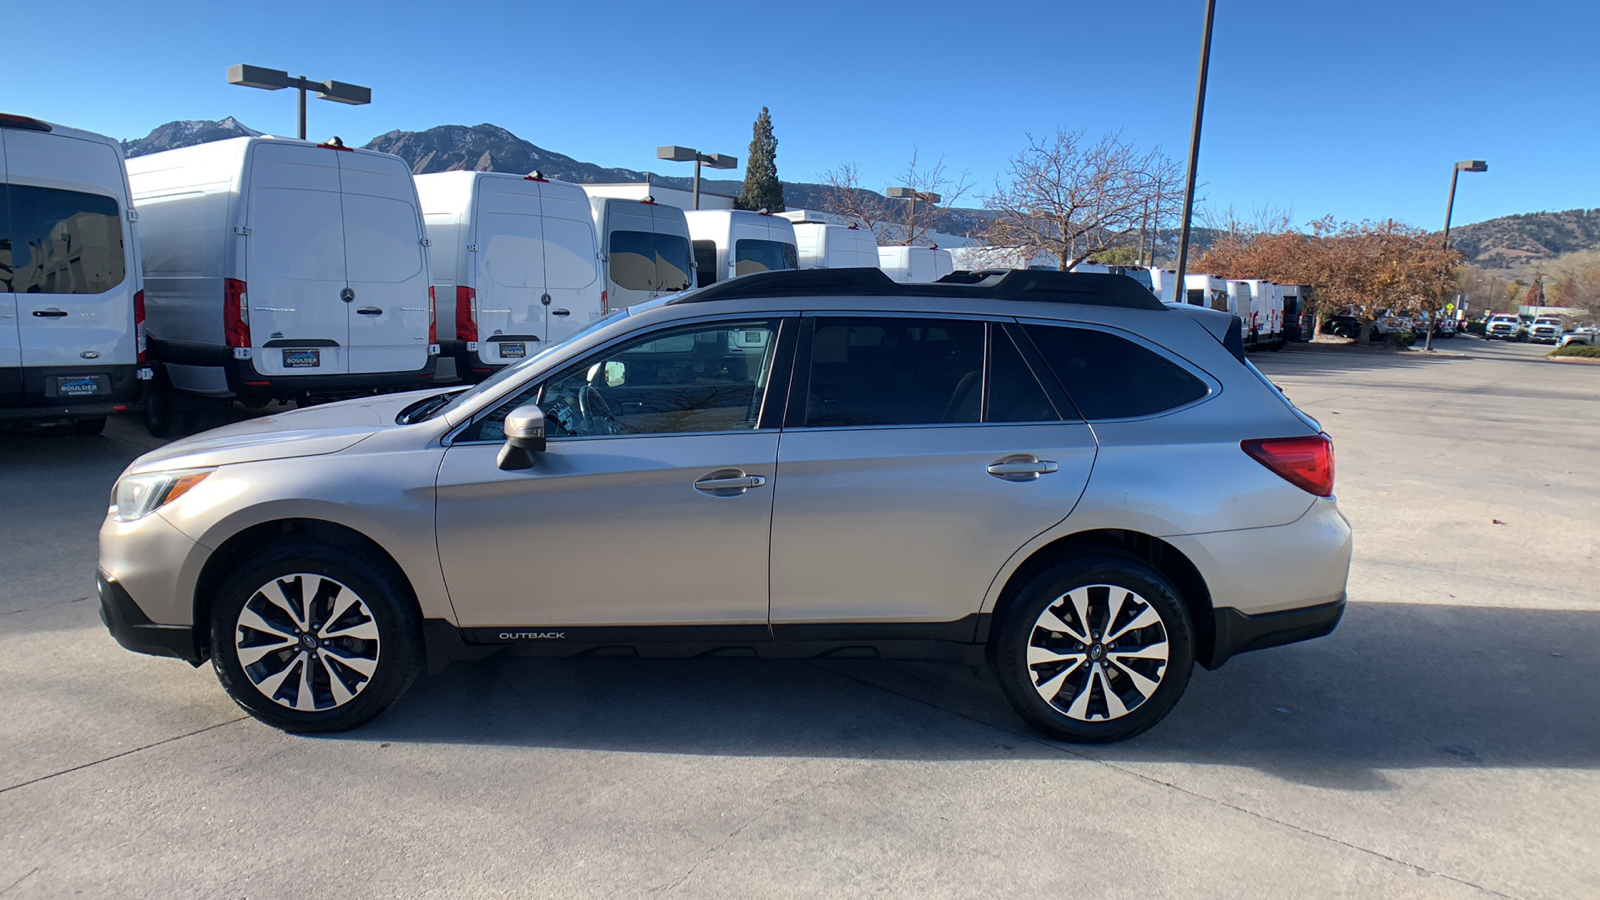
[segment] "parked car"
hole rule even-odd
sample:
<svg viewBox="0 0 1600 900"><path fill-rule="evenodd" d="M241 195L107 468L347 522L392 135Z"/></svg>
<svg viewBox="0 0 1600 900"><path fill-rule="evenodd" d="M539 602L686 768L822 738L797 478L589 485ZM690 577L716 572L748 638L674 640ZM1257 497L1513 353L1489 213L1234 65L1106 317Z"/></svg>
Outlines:
<svg viewBox="0 0 1600 900"><path fill-rule="evenodd" d="M604 284L599 269L599 253L589 199L580 186L546 179L538 173L445 172L414 177L429 236L441 343L440 376L480 380L501 366L530 356L602 317Z"/></svg>
<svg viewBox="0 0 1600 900"><path fill-rule="evenodd" d="M199 662L209 657L230 696L259 720L293 732L347 729L375 717L404 691L425 662L490 654L815 657L871 655L992 665L1017 712L1047 735L1078 741L1118 741L1151 727L1177 703L1195 662L1214 669L1238 653L1320 636L1334 629L1344 607L1352 534L1334 499L1332 441L1247 362L1234 316L1163 303L1126 276L1013 271L971 284L900 285L874 269L759 273L622 311L469 389L364 399L251 420L165 446L138 459L120 477L100 538L99 587L103 620L125 648Z"/></svg>
<svg viewBox="0 0 1600 900"><path fill-rule="evenodd" d="M1539 343L1558 344L1563 333L1567 330L1563 319L1558 316L1537 316L1528 328L1528 341Z"/></svg>
<svg viewBox="0 0 1600 900"><path fill-rule="evenodd" d="M109 414L137 408L150 370L145 364L144 299L138 255L139 237L119 141L105 136L21 116L0 114L0 423L63 425L84 436L101 433Z"/></svg>
<svg viewBox="0 0 1600 900"><path fill-rule="evenodd" d="M1525 343L1529 337L1527 327L1518 315L1510 314L1496 314L1491 317L1486 325L1484 335L1486 340L1511 340Z"/></svg>
<svg viewBox="0 0 1600 900"><path fill-rule="evenodd" d="M147 427L158 436L183 430L194 398L236 398L261 405L271 400L337 398L379 391L410 390L433 383L438 345L424 223L408 163L392 154L282 138L242 137L136 157L126 164L141 225L151 356L156 368L146 412Z"/></svg>
<svg viewBox="0 0 1600 900"><path fill-rule="evenodd" d="M1559 347L1576 346L1587 346L1591 347L1600 345L1600 329L1591 326L1574 330L1563 334L1559 342Z"/></svg>
<svg viewBox="0 0 1600 900"><path fill-rule="evenodd" d="M1355 340L1359 339L1361 331L1361 320L1355 316L1341 314L1330 317L1324 329L1325 332ZM1395 321L1388 317L1378 317L1372 324L1369 341L1375 342L1384 340L1387 334L1395 330Z"/></svg>

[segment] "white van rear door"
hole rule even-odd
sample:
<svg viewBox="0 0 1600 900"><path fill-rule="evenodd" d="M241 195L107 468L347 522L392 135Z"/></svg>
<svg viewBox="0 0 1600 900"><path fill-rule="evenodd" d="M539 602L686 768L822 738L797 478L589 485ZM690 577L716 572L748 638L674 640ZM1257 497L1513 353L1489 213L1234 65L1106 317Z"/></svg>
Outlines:
<svg viewBox="0 0 1600 900"><path fill-rule="evenodd" d="M596 320L601 316L600 294L602 289L597 263L597 245L589 207L582 194L563 196L565 192L544 186L542 201L544 236L545 299L547 303L546 340L558 341Z"/></svg>
<svg viewBox="0 0 1600 900"><path fill-rule="evenodd" d="M509 183L502 179L478 179L473 241L476 248L479 355L487 364L500 365L518 361L536 353L549 339L546 321L548 308L545 302L545 243L541 200L533 182Z"/></svg>
<svg viewBox="0 0 1600 900"><path fill-rule="evenodd" d="M266 141L252 146L245 217L247 223L245 280L255 369L266 376L341 374L349 373L349 314L340 294L346 286L345 243L337 152L292 144Z"/></svg>
<svg viewBox="0 0 1600 900"><path fill-rule="evenodd" d="M137 360L132 306L136 286L122 161L108 143L7 128L2 135L7 171L9 262L14 319L16 350L21 366L133 366ZM110 391L109 383L94 391L75 381L72 390L84 390L83 397ZM68 386L46 384L46 394Z"/></svg>
<svg viewBox="0 0 1600 900"><path fill-rule="evenodd" d="M20 395L22 388L21 371L12 374L6 370L19 370L21 365L20 336L18 327L16 298L12 288L13 261L6 184L9 180L6 163L4 130L0 130L0 403L13 393Z"/></svg>
<svg viewBox="0 0 1600 900"><path fill-rule="evenodd" d="M350 301L345 306L348 314L350 374L419 371L428 363L430 308L429 298L430 280L424 249L424 226L409 169L399 158L367 153L326 150L338 159L343 197L346 270Z"/></svg>
<svg viewBox="0 0 1600 900"><path fill-rule="evenodd" d="M602 226L605 230L606 262L610 309L624 308L656 296L657 270L654 234L655 227L650 205L631 201L615 200L603 205Z"/></svg>

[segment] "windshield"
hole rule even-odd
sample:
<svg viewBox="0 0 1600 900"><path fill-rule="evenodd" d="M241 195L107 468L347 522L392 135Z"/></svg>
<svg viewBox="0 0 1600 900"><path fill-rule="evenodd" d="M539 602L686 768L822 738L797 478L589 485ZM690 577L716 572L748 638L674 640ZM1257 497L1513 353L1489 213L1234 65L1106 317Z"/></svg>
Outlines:
<svg viewBox="0 0 1600 900"><path fill-rule="evenodd" d="M629 310L624 308L615 310L565 338L544 348L532 356L501 369L480 383L451 397L448 403L443 404L418 421L425 421L439 416L459 407L473 398L494 390L500 385L519 376L524 370L563 348L626 316Z"/></svg>

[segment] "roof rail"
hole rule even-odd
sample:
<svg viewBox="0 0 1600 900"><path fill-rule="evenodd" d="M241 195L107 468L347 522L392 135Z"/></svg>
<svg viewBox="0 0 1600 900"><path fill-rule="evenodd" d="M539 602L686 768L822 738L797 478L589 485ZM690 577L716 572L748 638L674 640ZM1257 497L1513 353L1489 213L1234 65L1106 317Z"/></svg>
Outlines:
<svg viewBox="0 0 1600 900"><path fill-rule="evenodd" d="M894 281L879 268L809 269L766 272L743 276L676 296L670 304L725 300L776 298L811 295L834 296L938 297L1043 302L1155 310L1166 309L1160 300L1136 281L1123 275L1025 270L985 271L932 284L903 284Z"/></svg>

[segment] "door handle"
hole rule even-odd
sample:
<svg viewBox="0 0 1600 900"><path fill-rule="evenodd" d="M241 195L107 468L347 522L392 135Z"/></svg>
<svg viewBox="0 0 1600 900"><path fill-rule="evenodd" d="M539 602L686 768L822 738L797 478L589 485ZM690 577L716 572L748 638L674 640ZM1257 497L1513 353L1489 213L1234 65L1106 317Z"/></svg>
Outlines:
<svg viewBox="0 0 1600 900"><path fill-rule="evenodd" d="M758 475L749 475L738 469L721 469L708 474L694 482L694 489L714 496L727 497L737 496L752 488L766 485L766 478Z"/></svg>
<svg viewBox="0 0 1600 900"><path fill-rule="evenodd" d="M50 317L48 318L65 317L69 313L60 309L50 308L49 309L33 310L32 315L36 317Z"/></svg>
<svg viewBox="0 0 1600 900"><path fill-rule="evenodd" d="M1003 480L1022 482L1036 480L1043 475L1057 472L1059 468L1057 461L1041 460L1030 454L1015 454L1004 457L988 466L987 473Z"/></svg>
<svg viewBox="0 0 1600 900"><path fill-rule="evenodd" d="M550 314L555 316L564 317L570 315L570 310L563 308L554 308L550 310Z"/></svg>
<svg viewBox="0 0 1600 900"><path fill-rule="evenodd" d="M357 313L362 315L373 316L381 315L384 311L380 308L374 307L364 307L356 310Z"/></svg>

